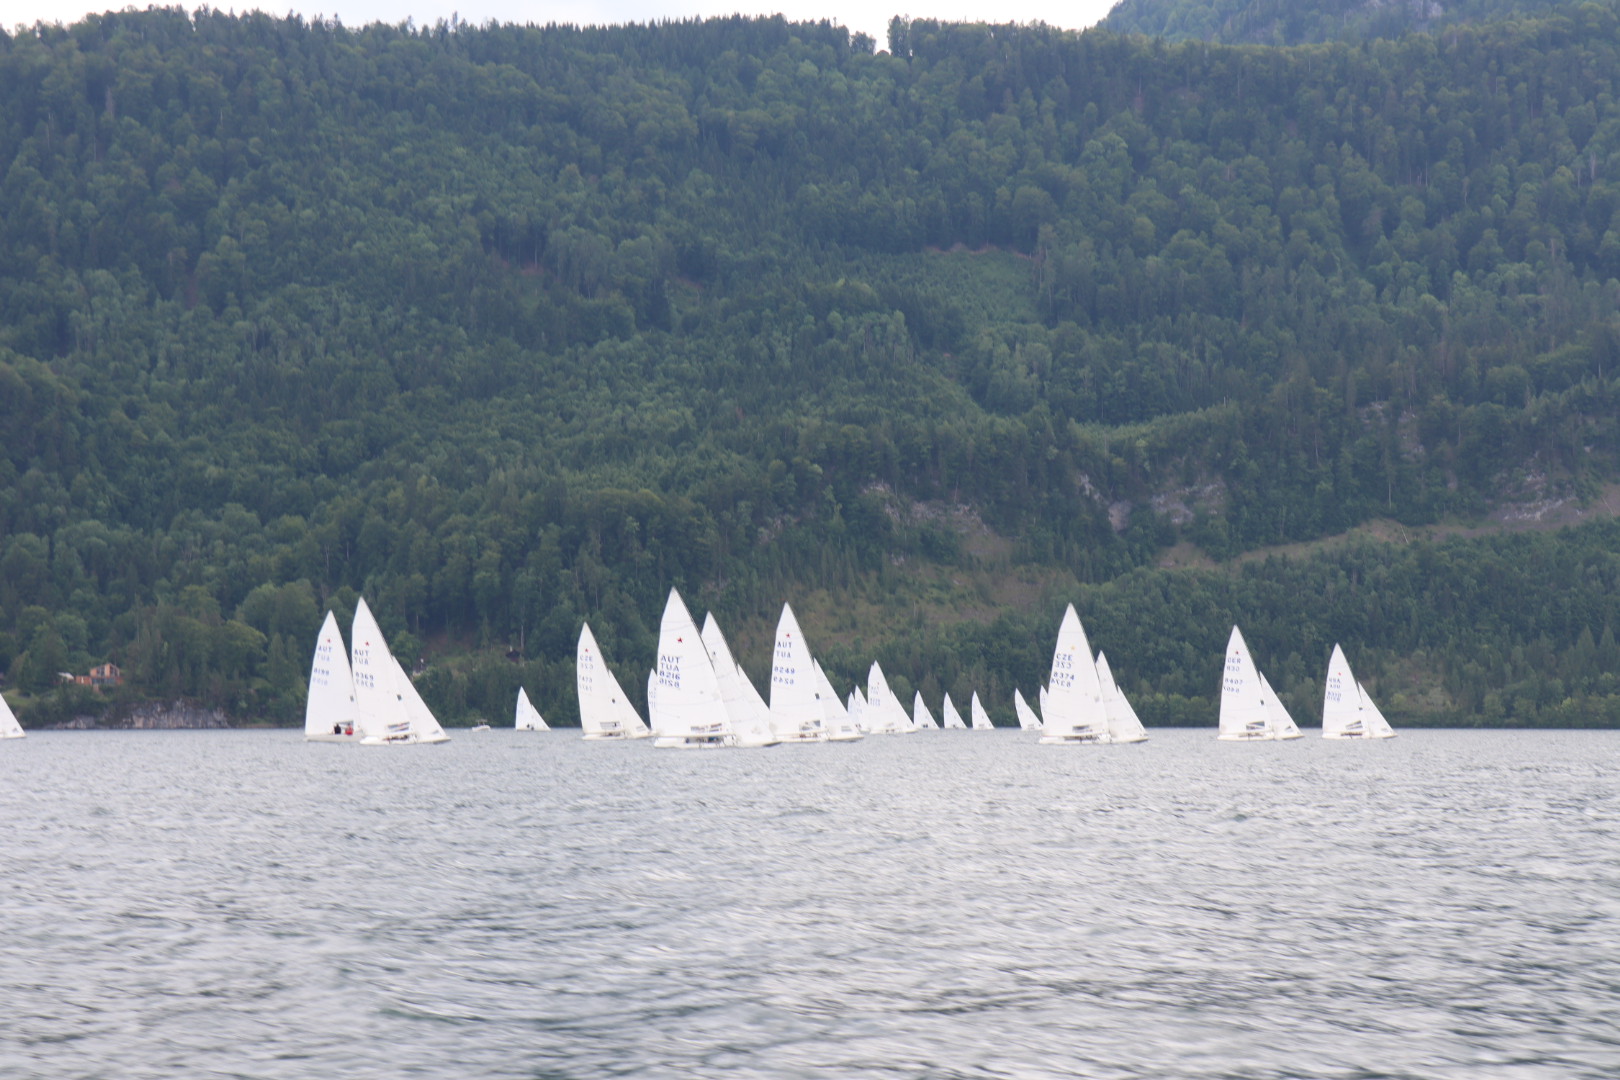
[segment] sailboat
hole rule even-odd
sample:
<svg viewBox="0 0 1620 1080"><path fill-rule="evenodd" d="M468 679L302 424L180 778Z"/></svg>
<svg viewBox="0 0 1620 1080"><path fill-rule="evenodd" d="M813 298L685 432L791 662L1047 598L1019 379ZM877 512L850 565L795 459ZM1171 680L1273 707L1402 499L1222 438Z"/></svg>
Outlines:
<svg viewBox="0 0 1620 1080"><path fill-rule="evenodd" d="M436 743L448 741L448 737L416 689L413 681L395 658L393 662L399 695L405 707L405 712L409 720L409 728L403 731L391 728L378 742L387 744L408 743ZM362 745L376 745L369 735L361 740Z"/></svg>
<svg viewBox="0 0 1620 1080"><path fill-rule="evenodd" d="M1301 737L1298 729L1256 666L1239 629L1234 625L1228 644L1223 677L1218 739L1230 741L1262 741Z"/></svg>
<svg viewBox="0 0 1620 1080"><path fill-rule="evenodd" d="M1061 621L1050 673L1050 688L1042 704L1043 732L1040 743L1044 745L1066 745L1099 744L1110 741L1110 732L1101 683L1085 632L1072 604L1069 604Z"/></svg>
<svg viewBox="0 0 1620 1080"><path fill-rule="evenodd" d="M971 727L975 730L990 730L994 727L987 714L976 691L971 696L970 707Z"/></svg>
<svg viewBox="0 0 1620 1080"><path fill-rule="evenodd" d="M646 737L651 733L633 707L610 669L587 623L582 625L576 652L576 684L581 724L584 739L629 739Z"/></svg>
<svg viewBox="0 0 1620 1080"><path fill-rule="evenodd" d="M778 625L774 644L770 704L771 724L776 737L784 742L825 742L828 736L815 677L812 655L790 606L785 603Z"/></svg>
<svg viewBox="0 0 1620 1080"><path fill-rule="evenodd" d="M549 726L538 711L532 704L524 688L520 686L518 693L515 710L515 729L520 731L529 730L549 730Z"/></svg>
<svg viewBox="0 0 1620 1080"><path fill-rule="evenodd" d="M967 726L950 697L946 691L943 701L943 728L948 730L953 729L967 729Z"/></svg>
<svg viewBox="0 0 1620 1080"><path fill-rule="evenodd" d="M1015 689L1014 705L1020 728L1024 730L1038 730L1042 727L1040 719L1022 696L1021 690Z"/></svg>
<svg viewBox="0 0 1620 1080"><path fill-rule="evenodd" d="M348 656L334 614L329 610L319 632L310 670L306 703L305 740L331 742L357 742L355 689Z"/></svg>
<svg viewBox="0 0 1620 1080"><path fill-rule="evenodd" d="M914 696L913 713L913 723L916 730L937 730L940 726L927 708L927 707L919 690Z"/></svg>
<svg viewBox="0 0 1620 1080"><path fill-rule="evenodd" d="M912 721L893 693L879 662L874 661L869 669L867 698L868 705L864 715L869 731L874 734L904 734L916 730Z"/></svg>
<svg viewBox="0 0 1620 1080"><path fill-rule="evenodd" d="M817 680L818 691L823 708L823 715L829 741L856 741L864 738L864 734L858 729L848 711L843 704L818 661L813 661Z"/></svg>
<svg viewBox="0 0 1620 1080"><path fill-rule="evenodd" d="M1107 717L1111 743L1127 743L1144 741L1148 738L1145 728L1132 706L1115 681L1105 654L1099 652L1096 661L1096 667L1103 694L1104 711Z"/></svg>
<svg viewBox="0 0 1620 1080"><path fill-rule="evenodd" d="M20 723L4 697L0 694L0 739L26 738L26 731L21 727Z"/></svg>
<svg viewBox="0 0 1620 1080"><path fill-rule="evenodd" d="M780 742L771 728L769 708L735 659L711 611L706 616L701 635L720 686L722 699L738 747L758 747L776 745Z"/></svg>
<svg viewBox="0 0 1620 1080"><path fill-rule="evenodd" d="M1395 732L1367 694L1364 686L1356 682L1340 646L1335 644L1327 670L1323 715L1323 737L1330 739L1366 739L1395 737Z"/></svg>
<svg viewBox="0 0 1620 1080"><path fill-rule="evenodd" d="M655 748L714 749L737 745L718 680L708 651L696 625L677 590L671 588L661 620L656 669L650 672L648 710Z"/></svg>
<svg viewBox="0 0 1620 1080"><path fill-rule="evenodd" d="M351 654L356 713L355 729L362 745L373 746L447 742L448 737L416 690L413 682L392 654L374 617L363 599L358 600L351 632Z"/></svg>
<svg viewBox="0 0 1620 1080"><path fill-rule="evenodd" d="M849 718L855 725L855 730L865 734L867 730L866 715L866 695L861 692L861 688L858 686L849 692Z"/></svg>

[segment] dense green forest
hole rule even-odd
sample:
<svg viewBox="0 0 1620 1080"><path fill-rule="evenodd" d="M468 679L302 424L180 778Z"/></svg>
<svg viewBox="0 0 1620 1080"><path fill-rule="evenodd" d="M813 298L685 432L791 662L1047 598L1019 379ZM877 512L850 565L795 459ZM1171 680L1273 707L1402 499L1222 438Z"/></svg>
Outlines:
<svg viewBox="0 0 1620 1080"><path fill-rule="evenodd" d="M1115 33L1139 33L1174 41L1197 40L1229 44L1292 45L1333 41L1367 41L1377 38L1395 38L1413 32L1436 32L1458 25L1546 15L1564 5L1557 0L1314 0L1310 4L1285 0L1120 0L1100 25Z"/></svg>
<svg viewBox="0 0 1620 1080"><path fill-rule="evenodd" d="M719 616L757 677L780 603L792 599L844 685L878 656L901 691L978 688L1004 723L1012 685L1036 685L1064 602L1074 601L1147 721L1212 723L1221 648L1234 620L1302 718L1336 639L1400 723L1618 723L1616 530L1337 547L1295 560L1234 561L1243 552L1330 536L1371 520L1476 522L1513 501L1590 500L1616 477L1620 411L1620 16L1591 4L1386 41L1287 48L1168 43L1135 35L895 20L886 48L832 25L739 18L628 27L366 26L152 8L0 34L0 663L32 724L103 706L91 690L52 690L56 673L111 659L126 670L125 696L190 696L244 718L296 719L319 618L366 595L401 657L424 657L423 694L448 719L507 716L520 679L553 723L573 719L573 643L586 618L637 697L668 587ZM1165 553L1195 545L1213 564L1203 570L1160 570Z"/></svg>

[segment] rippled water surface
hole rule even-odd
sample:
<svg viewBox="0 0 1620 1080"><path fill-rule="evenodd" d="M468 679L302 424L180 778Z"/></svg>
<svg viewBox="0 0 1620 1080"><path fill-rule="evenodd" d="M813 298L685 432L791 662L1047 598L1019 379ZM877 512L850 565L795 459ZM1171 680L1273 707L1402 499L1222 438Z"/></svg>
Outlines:
<svg viewBox="0 0 1620 1080"><path fill-rule="evenodd" d="M0 746L0 1077L651 1077L1612 1078L1620 1075L1620 732L1409 732L1389 743L1217 744L1209 731L1159 731L1138 747L1048 748L1015 731L927 733L853 743L690 754L511 731L455 735L447 746L378 749L304 743L299 732L40 733Z"/></svg>

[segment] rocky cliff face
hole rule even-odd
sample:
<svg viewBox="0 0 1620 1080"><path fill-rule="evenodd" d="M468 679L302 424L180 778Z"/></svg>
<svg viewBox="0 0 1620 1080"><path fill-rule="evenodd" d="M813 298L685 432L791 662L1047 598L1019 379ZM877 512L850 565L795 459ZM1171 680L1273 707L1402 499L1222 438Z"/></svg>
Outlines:
<svg viewBox="0 0 1620 1080"><path fill-rule="evenodd" d="M232 726L224 712L216 708L208 708L183 699L167 702L151 702L115 707L99 717L85 715L77 716L71 721L49 726L59 730L207 729L228 728Z"/></svg>

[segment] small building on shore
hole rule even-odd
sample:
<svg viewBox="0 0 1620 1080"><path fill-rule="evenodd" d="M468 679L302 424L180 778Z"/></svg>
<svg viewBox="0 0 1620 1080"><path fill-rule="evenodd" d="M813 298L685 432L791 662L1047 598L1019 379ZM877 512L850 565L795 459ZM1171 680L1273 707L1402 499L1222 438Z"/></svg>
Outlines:
<svg viewBox="0 0 1620 1080"><path fill-rule="evenodd" d="M62 672L57 675L60 682L100 689L122 686L122 673L120 668L110 662L92 667L88 675L78 675L68 672Z"/></svg>

